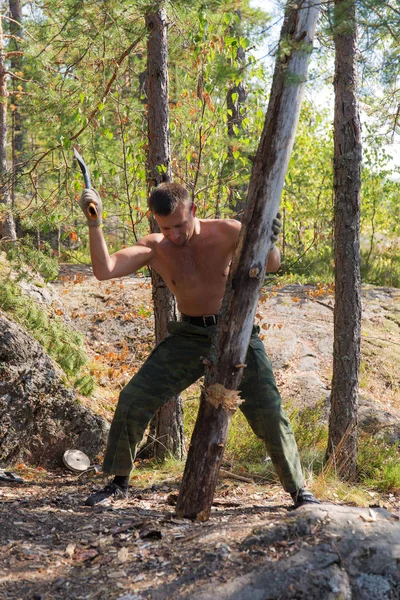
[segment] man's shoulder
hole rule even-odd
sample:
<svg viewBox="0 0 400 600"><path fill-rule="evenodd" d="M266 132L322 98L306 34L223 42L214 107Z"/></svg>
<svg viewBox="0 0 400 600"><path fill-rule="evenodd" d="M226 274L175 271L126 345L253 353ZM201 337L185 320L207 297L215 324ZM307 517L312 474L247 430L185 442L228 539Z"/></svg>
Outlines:
<svg viewBox="0 0 400 600"><path fill-rule="evenodd" d="M234 232L238 232L241 227L241 223L234 219L205 219L200 221L205 225L206 228L212 229L219 232L227 232L225 233Z"/></svg>
<svg viewBox="0 0 400 600"><path fill-rule="evenodd" d="M144 246L150 248L154 248L158 246L164 238L163 234L159 233L151 233L141 238L135 245L140 246Z"/></svg>

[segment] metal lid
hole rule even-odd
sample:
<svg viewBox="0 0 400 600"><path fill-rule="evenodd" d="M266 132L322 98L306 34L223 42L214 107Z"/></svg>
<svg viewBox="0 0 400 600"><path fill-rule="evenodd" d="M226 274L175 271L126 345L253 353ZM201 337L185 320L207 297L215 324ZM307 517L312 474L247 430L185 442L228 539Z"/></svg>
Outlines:
<svg viewBox="0 0 400 600"><path fill-rule="evenodd" d="M63 462L66 467L72 471L76 473L80 473L86 470L90 467L90 461L87 455L85 455L82 451L78 450L67 450L63 455Z"/></svg>

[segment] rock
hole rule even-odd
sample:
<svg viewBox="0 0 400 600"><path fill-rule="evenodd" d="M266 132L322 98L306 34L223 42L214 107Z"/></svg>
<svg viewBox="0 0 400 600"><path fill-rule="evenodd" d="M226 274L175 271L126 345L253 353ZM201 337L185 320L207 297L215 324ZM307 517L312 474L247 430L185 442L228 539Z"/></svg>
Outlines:
<svg viewBox="0 0 400 600"><path fill-rule="evenodd" d="M301 409L317 405L322 401L326 401L329 394L326 384L322 382L318 375L315 373L296 373L287 379L286 386L286 390L290 390L290 398L296 398L296 405Z"/></svg>
<svg viewBox="0 0 400 600"><path fill-rule="evenodd" d="M251 535L244 539L241 546L243 550L274 547L281 542L291 541L299 546L298 551L288 556L281 554L279 560L272 561L268 558L264 564L257 563L257 568L216 587L207 585L190 595L190 600L285 600L304 598L311 600L392 600L400 598L400 571L398 567L400 556L400 523L395 515L383 509L370 509L354 507L326 505L306 505L273 526L269 523L257 528ZM188 596L183 595L181 600L189 600Z"/></svg>
<svg viewBox="0 0 400 600"><path fill-rule="evenodd" d="M267 353L271 360L274 370L278 370L287 367L293 359L294 355L295 355L298 339L296 334L284 327L281 329L275 329L271 328L263 340Z"/></svg>
<svg viewBox="0 0 400 600"><path fill-rule="evenodd" d="M0 311L0 465L6 466L17 461L46 466L60 465L62 455L66 449L75 448L82 450L93 459L104 449L108 426L104 421L79 402L73 390L67 388L62 381L62 373L43 350L42 346L17 324L9 320Z"/></svg>
<svg viewBox="0 0 400 600"><path fill-rule="evenodd" d="M364 431L373 436L383 437L389 444L395 444L400 442L400 418L397 416L386 410L382 410L377 404L364 395L360 393L358 415L359 423L359 427Z"/></svg>

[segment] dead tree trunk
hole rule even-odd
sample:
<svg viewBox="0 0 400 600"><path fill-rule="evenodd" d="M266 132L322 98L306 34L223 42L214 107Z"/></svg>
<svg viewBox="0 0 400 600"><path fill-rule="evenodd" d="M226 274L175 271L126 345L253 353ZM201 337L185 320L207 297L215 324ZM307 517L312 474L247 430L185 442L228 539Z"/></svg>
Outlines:
<svg viewBox="0 0 400 600"><path fill-rule="evenodd" d="M10 174L7 167L7 100L8 96L7 83L7 73L6 60L7 56L4 47L3 20L0 15L0 211L0 234L2 238L8 241L16 241L16 232L14 219L11 210L10 181Z"/></svg>
<svg viewBox="0 0 400 600"><path fill-rule="evenodd" d="M148 175L149 190L163 182L171 181L171 164L168 93L168 72L167 65L168 53L166 11L162 8L155 12L149 12L146 16L146 24L148 32L147 55L147 75L146 79L147 91L148 119ZM169 455L181 459L183 455L183 437L182 404L180 395L170 399L166 405L160 408L156 416L155 429L155 441L154 452L156 457L162 459ZM152 270L152 293L154 305L156 344L164 339L167 333L167 321L177 320L177 313L175 299L158 273ZM151 218L151 232L159 231L156 221Z"/></svg>
<svg viewBox="0 0 400 600"><path fill-rule="evenodd" d="M357 428L358 382L360 358L361 312L361 289L359 246L361 170L361 133L357 97L357 43L356 0L335 0L335 103L334 126L334 214L335 294L333 371L329 436L327 456L335 467L339 475L347 479L355 477L357 462Z"/></svg>
<svg viewBox="0 0 400 600"><path fill-rule="evenodd" d="M208 520L232 413L240 402L236 389L241 379L259 294L263 282L266 262L271 243L270 239L272 222L278 208L298 120L302 96L319 8L316 0L306 0L295 5L289 0L280 37L285 42L285 53L279 52L276 64L270 99L263 131L252 171L242 229L230 272L221 312L221 317L210 355L210 366L206 371L205 383L176 509L179 516L200 520Z"/></svg>

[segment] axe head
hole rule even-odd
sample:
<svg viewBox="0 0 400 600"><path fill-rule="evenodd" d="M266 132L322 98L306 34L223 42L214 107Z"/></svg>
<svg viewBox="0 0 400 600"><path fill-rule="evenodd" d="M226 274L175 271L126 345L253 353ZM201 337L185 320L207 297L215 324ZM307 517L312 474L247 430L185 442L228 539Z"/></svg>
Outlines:
<svg viewBox="0 0 400 600"><path fill-rule="evenodd" d="M83 175L86 189L90 189L91 188L91 184L89 172L87 167L80 153L74 148L74 155L78 163L81 170L82 174Z"/></svg>

